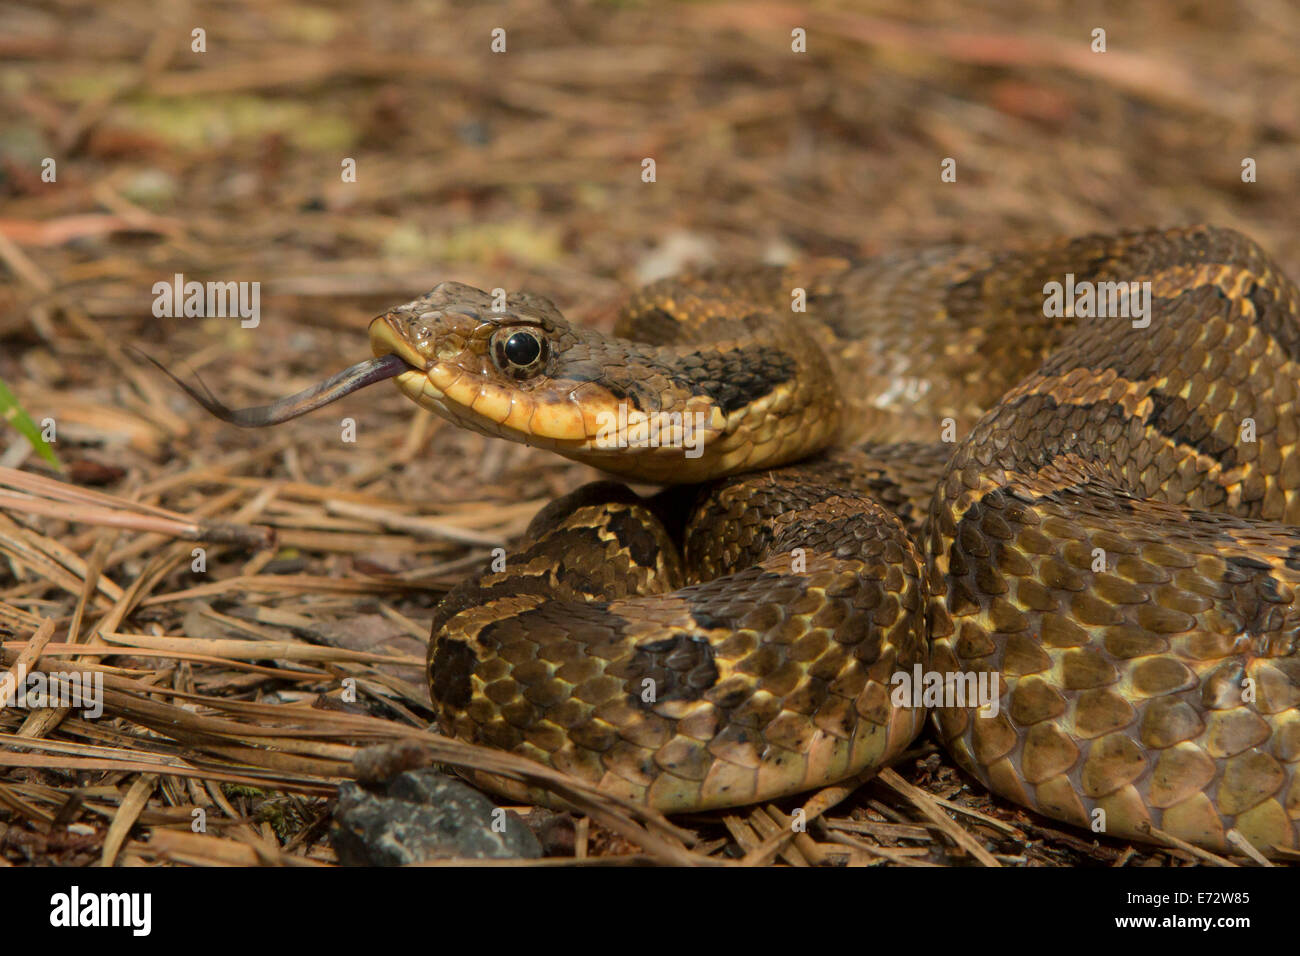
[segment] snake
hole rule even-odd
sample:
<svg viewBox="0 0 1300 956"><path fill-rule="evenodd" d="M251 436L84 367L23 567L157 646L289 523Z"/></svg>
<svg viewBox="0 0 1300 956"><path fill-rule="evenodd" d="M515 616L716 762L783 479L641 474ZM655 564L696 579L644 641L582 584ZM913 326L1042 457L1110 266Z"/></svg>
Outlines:
<svg viewBox="0 0 1300 956"><path fill-rule="evenodd" d="M827 787L899 761L929 722L954 762L992 793L1054 820L1120 839L1283 856L1300 842L1300 290L1253 240L1231 229L1197 226L1026 242L929 244L865 259L706 269L651 283L628 296L611 333L571 322L546 298L449 282L372 320L371 358L302 393L256 409L231 410L210 393L176 380L213 413L244 427L279 423L385 378L416 404L468 430L548 449L611 475L544 506L518 546L448 592L434 613L427 658L429 691L442 733L536 760L636 803L668 814L740 806ZM477 783L510 799L546 805L548 793L521 780L466 770Z"/></svg>

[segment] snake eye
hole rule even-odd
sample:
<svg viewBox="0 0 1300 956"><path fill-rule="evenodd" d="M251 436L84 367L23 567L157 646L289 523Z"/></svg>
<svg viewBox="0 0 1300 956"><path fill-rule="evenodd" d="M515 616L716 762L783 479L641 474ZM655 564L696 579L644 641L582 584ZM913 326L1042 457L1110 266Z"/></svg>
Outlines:
<svg viewBox="0 0 1300 956"><path fill-rule="evenodd" d="M515 366L527 366L533 363L540 355L541 348L540 343L532 334L521 332L517 332L509 337L504 346L505 357Z"/></svg>
<svg viewBox="0 0 1300 956"><path fill-rule="evenodd" d="M494 334L492 341L492 355L499 368L517 378L524 378L540 370L547 357L548 349L546 341L537 331L530 329L507 329Z"/></svg>

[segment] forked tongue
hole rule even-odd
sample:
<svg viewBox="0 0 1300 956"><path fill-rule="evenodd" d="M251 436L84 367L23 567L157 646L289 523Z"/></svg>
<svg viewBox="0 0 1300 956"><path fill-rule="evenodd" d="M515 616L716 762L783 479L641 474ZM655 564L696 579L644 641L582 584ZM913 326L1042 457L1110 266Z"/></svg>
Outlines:
<svg viewBox="0 0 1300 956"><path fill-rule="evenodd" d="M285 422L333 402L357 390L408 371L412 367L394 353L358 363L303 391L266 405L240 409L231 409L214 396L204 383L195 375L202 392L181 379L156 360L132 347L131 352L140 355L169 377L192 398L210 413L226 422L242 427L260 427Z"/></svg>

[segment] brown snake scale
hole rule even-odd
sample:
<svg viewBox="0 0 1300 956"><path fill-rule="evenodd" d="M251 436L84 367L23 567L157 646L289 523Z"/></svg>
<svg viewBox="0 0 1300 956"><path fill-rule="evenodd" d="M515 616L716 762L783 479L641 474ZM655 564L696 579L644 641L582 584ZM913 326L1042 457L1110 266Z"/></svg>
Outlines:
<svg viewBox="0 0 1300 956"><path fill-rule="evenodd" d="M609 481L588 486L542 510L519 551L451 592L436 612L429 652L430 689L444 732L535 759L666 812L745 804L827 785L895 759L919 734L928 709L895 694L895 674L937 675L937 686L997 689L984 711L946 697L932 713L940 740L960 765L995 793L1056 819L1127 839L1153 840L1148 826L1211 851L1230 852L1240 836L1268 855L1300 844L1300 417L1300 292L1253 242L1229 230L1203 227L1082 238L1014 249L948 245L866 261L718 272L657 283L634 294L613 336L569 324L547 300L517 294L504 301L451 282L371 323L372 346L413 400L468 428L553 449L621 476L673 485L650 499ZM1044 306L1046 284L1150 282L1149 325L1118 317L1051 317ZM697 424L694 447L644 447L644 416ZM513 780L478 778L513 799L547 801Z"/></svg>

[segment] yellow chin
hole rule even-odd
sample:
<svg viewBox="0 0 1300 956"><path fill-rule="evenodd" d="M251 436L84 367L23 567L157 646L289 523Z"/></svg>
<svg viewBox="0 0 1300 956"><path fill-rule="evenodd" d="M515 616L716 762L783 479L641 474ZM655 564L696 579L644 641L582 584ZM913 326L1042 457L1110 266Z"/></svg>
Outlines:
<svg viewBox="0 0 1300 956"><path fill-rule="evenodd" d="M393 378L401 392L410 400L459 426L485 434L550 449L612 472L635 474L643 469L650 480L673 481L694 480L697 472L703 475L707 460L699 460L728 430L726 415L709 401L692 399L679 414L650 416L638 411L618 413L618 404L591 394L558 397L543 390L531 393L508 384L486 381L454 365L427 361L380 317L371 326L371 344L375 355L396 354L413 367Z"/></svg>
<svg viewBox="0 0 1300 956"><path fill-rule="evenodd" d="M478 381L458 370L436 365L426 372L413 369L395 377L396 385L409 399L463 427L525 443L549 446L555 444L585 444L589 438L582 413L573 403L539 402L532 397L515 389L489 382Z"/></svg>

